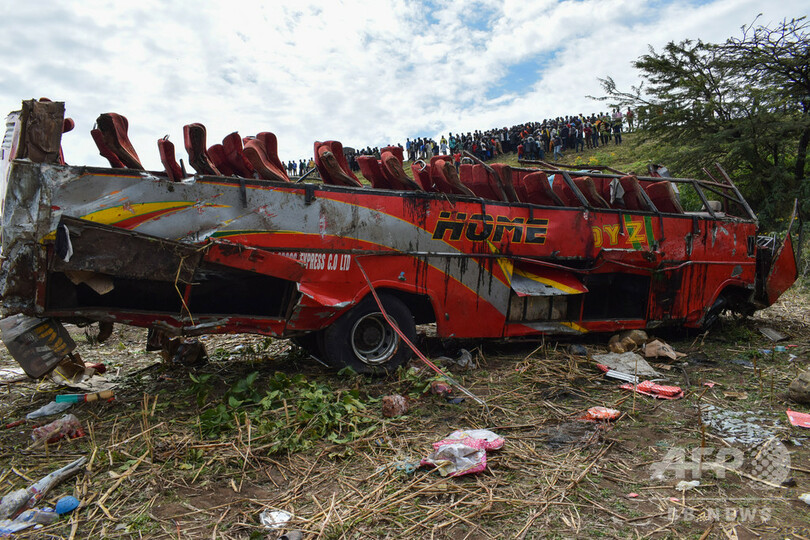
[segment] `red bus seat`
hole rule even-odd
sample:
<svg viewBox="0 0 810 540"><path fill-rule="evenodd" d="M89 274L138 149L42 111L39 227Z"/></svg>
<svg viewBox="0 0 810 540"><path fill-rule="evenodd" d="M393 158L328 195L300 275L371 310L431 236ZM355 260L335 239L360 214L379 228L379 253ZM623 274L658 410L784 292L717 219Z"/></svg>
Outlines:
<svg viewBox="0 0 810 540"><path fill-rule="evenodd" d="M433 192L437 192L430 178L430 171L426 165L423 167L424 162L412 162L411 168L414 179L421 185L424 191Z"/></svg>
<svg viewBox="0 0 810 540"><path fill-rule="evenodd" d="M541 171L537 171L523 175L517 187L519 196L523 193L521 200L527 203L548 206L563 206L563 201L554 193L545 173Z"/></svg>
<svg viewBox="0 0 810 540"><path fill-rule="evenodd" d="M445 156L434 156L431 160L429 167L431 180L438 191L450 194L458 194L475 196L474 192L462 184L459 179L453 163Z"/></svg>
<svg viewBox="0 0 810 540"><path fill-rule="evenodd" d="M509 201L514 202L518 202L520 201L515 190L513 179L513 172L511 167L504 164L497 163L492 165L492 169L499 175L501 181L501 185Z"/></svg>
<svg viewBox="0 0 810 540"><path fill-rule="evenodd" d="M278 156L278 144L276 135L271 132L261 132L257 134L256 139L260 140L263 143L267 158L271 164L275 167L277 173L280 172L285 181L290 181L286 171L286 168Z"/></svg>
<svg viewBox="0 0 810 540"><path fill-rule="evenodd" d="M587 176L575 178L573 180L576 186L585 197L590 205L595 208L609 208L610 206L607 202L599 193L592 178Z"/></svg>
<svg viewBox="0 0 810 540"><path fill-rule="evenodd" d="M125 117L115 113L103 113L96 119L96 125L101 134L104 143L117 157L122 162L126 168L145 170L134 148L128 138L128 122Z"/></svg>
<svg viewBox="0 0 810 540"><path fill-rule="evenodd" d="M370 182L373 188L380 189L398 189L391 184L383 173L383 171L378 160L372 156L365 155L361 155L356 158L361 172L366 179Z"/></svg>
<svg viewBox="0 0 810 540"><path fill-rule="evenodd" d="M226 159L231 169L238 175L247 178L253 178L254 169L249 159L244 154L243 140L237 132L233 132L224 137L222 143L224 150Z"/></svg>
<svg viewBox="0 0 810 540"><path fill-rule="evenodd" d="M383 147L380 151L381 156L386 152L392 153L398 160L401 165L404 161L404 152L402 147L396 146L389 146Z"/></svg>
<svg viewBox="0 0 810 540"><path fill-rule="evenodd" d="M653 203L660 212L669 213L683 214L684 212L672 185L669 181L653 182L648 184L645 189L649 197Z"/></svg>
<svg viewBox="0 0 810 540"><path fill-rule="evenodd" d="M262 179L283 182L289 182L289 179L284 171L279 169L269 158L263 141L258 139L249 139L245 145L242 153L249 162L251 166Z"/></svg>
<svg viewBox="0 0 810 540"><path fill-rule="evenodd" d="M168 135L157 141L158 148L161 161L164 166L165 171L169 179L176 182L181 181L184 177L182 169L176 160L174 144L169 141Z"/></svg>
<svg viewBox="0 0 810 540"><path fill-rule="evenodd" d="M200 174L221 176L221 172L215 167L208 154L206 148L206 129L201 123L194 123L184 126L184 142L189 158L189 164Z"/></svg>
<svg viewBox="0 0 810 540"><path fill-rule="evenodd" d="M98 149L101 156L107 159L112 168L126 168L122 161L118 157L105 143L102 133L99 129L91 129L91 135Z"/></svg>
<svg viewBox="0 0 810 540"><path fill-rule="evenodd" d="M627 210L649 210L648 206L642 195L642 189L636 177L631 175L620 178L620 183L624 191L623 199Z"/></svg>
<svg viewBox="0 0 810 540"><path fill-rule="evenodd" d="M562 202L564 207L580 207L582 204L570 188L569 188L561 174L555 174L552 185L552 190Z"/></svg>
<svg viewBox="0 0 810 540"><path fill-rule="evenodd" d="M323 142L317 141L314 144L314 158L316 166L325 184L355 187L362 187L362 183L357 178L351 171L343 151L342 144L338 141L327 141Z"/></svg>
<svg viewBox="0 0 810 540"><path fill-rule="evenodd" d="M221 174L227 176L233 176L235 172L228 161L224 147L222 144L215 144L208 148L207 150L209 157L214 165Z"/></svg>
<svg viewBox="0 0 810 540"><path fill-rule="evenodd" d="M489 173L483 165L479 164L470 165L468 164L462 164L460 168L462 173L465 174L465 167L469 167L469 183L465 182L468 188L472 190L475 195L482 198L495 201L502 201L499 188L494 177Z"/></svg>
<svg viewBox="0 0 810 540"><path fill-rule="evenodd" d="M380 164L383 174L391 185L398 186L394 189L414 190L419 191L423 190L422 186L415 180L407 176L402 166L403 162L402 148L397 147L387 147L382 150Z"/></svg>

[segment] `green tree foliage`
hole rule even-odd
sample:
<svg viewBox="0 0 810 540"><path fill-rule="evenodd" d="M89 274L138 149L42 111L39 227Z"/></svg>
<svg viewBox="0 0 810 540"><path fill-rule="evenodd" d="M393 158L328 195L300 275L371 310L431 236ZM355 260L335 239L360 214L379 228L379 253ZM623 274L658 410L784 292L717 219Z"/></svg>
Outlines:
<svg viewBox="0 0 810 540"><path fill-rule="evenodd" d="M602 99L611 101L613 106L634 108L644 138L658 142L659 154L653 157L664 162L680 176L698 176L702 169L718 162L729 172L766 226L773 226L788 213L794 198L800 198L803 216L810 214L810 179L807 174L807 151L810 133L810 24L803 18L780 22L773 28L754 24L743 27L741 37L728 39L725 43L715 44L686 40L679 43L669 42L660 53L653 49L632 63L640 72L642 84L622 92L611 78L600 79L606 94Z"/></svg>

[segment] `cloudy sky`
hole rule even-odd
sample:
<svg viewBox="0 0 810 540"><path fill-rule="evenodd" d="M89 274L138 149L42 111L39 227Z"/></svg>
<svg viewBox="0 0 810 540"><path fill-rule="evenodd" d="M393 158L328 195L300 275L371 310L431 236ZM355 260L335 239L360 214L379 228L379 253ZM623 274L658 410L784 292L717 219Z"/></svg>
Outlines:
<svg viewBox="0 0 810 540"><path fill-rule="evenodd" d="M102 165L89 133L99 112L117 112L129 118L130 136L146 168L161 169L155 140L168 133L183 157L182 125L197 121L207 126L209 146L234 130L245 136L269 130L278 134L280 157L285 160L309 157L315 140L338 139L348 146L383 145L419 136L502 126L559 115L597 112L606 106L585 97L601 94L597 77L612 76L622 88L638 82L630 63L649 49L687 38L721 42L762 13L763 25L806 14L807 0L712 0L565 0L393 0L284 0L227 2L138 0L0 1L0 114L19 109L21 99L44 96L66 102L67 115L75 119L76 129L64 137L63 145L68 163Z"/></svg>

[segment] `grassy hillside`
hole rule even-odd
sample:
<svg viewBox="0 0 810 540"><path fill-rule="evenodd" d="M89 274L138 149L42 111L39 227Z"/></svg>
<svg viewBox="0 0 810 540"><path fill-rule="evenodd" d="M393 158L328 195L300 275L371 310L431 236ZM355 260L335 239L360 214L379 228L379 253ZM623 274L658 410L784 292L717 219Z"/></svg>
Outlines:
<svg viewBox="0 0 810 540"><path fill-rule="evenodd" d="M642 175L646 174L648 162L656 160L655 154L656 146L651 143L642 143L636 133L623 134L623 144L619 145L611 144L594 149L586 149L581 152L568 151L564 153L564 158L559 162L568 165L580 165L584 168L599 166L609 166L624 172L630 172ZM516 151L495 158L487 163L502 163L516 167L522 166L518 161ZM404 168L406 174L412 178L411 161L405 161ZM365 183L370 183L357 171L358 178ZM551 161L551 154L546 154L546 161Z"/></svg>
<svg viewBox="0 0 810 540"><path fill-rule="evenodd" d="M617 145L612 142L608 145L593 149L586 149L582 152L568 151L564 153L564 158L558 162L569 165L580 165L584 168L596 166L609 166L624 172L633 172L637 174L646 174L647 164L655 158L652 157L654 146L650 144L640 144L636 134L623 134L623 144ZM496 157L492 162L499 162L515 166L519 166L516 152ZM552 155L546 154L545 161L551 161Z"/></svg>

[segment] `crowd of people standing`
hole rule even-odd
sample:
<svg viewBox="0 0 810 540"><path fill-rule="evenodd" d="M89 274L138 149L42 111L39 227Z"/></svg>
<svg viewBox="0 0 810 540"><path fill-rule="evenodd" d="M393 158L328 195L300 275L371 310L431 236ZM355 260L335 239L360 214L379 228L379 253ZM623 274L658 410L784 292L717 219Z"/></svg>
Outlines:
<svg viewBox="0 0 810 540"><path fill-rule="evenodd" d="M580 152L584 150L612 144L622 145L622 132L634 130L634 112L628 108L625 113L616 108L611 112L593 113L587 116L582 114L546 119L541 122L529 122L507 127L461 133L450 132L447 137L441 135L438 140L427 137L406 140L404 150L406 159L413 161L421 160L428 161L435 155L450 155L458 167L465 150L485 162L505 153L517 152L519 159L544 160L549 156L551 161L562 159L567 151ZM379 148L366 147L346 153L351 170L358 171L356 157L360 155L380 156ZM293 176L315 166L313 161L288 164L288 171Z"/></svg>

